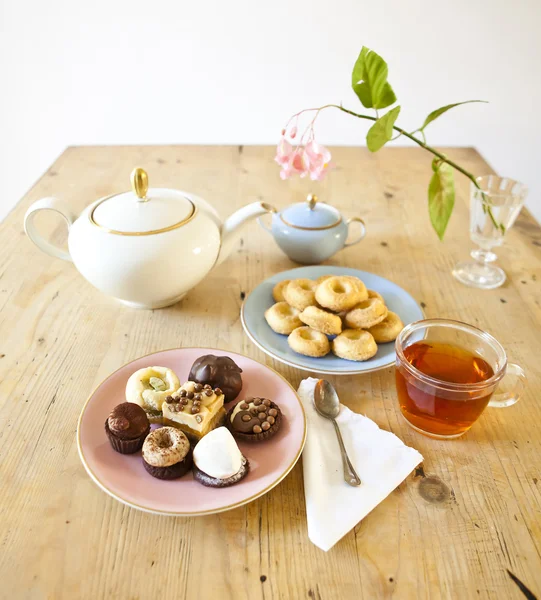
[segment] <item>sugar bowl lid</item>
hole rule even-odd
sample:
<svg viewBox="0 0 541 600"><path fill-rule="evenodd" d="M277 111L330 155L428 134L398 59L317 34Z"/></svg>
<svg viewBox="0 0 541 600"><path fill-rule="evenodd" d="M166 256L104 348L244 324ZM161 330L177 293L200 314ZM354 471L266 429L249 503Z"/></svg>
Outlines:
<svg viewBox="0 0 541 600"><path fill-rule="evenodd" d="M309 194L306 201L293 204L286 208L280 215L281 220L287 225L298 229L309 230L316 230L329 229L336 226L342 221L342 217L340 213L337 209L318 200L317 196L313 194Z"/></svg>
<svg viewBox="0 0 541 600"><path fill-rule="evenodd" d="M132 191L112 195L100 200L94 207L89 216L92 224L109 233L128 236L152 235L172 230L186 224L195 216L196 208L193 202L179 191L165 188L149 188L147 173L141 168L135 168L132 172L131 177Z"/></svg>

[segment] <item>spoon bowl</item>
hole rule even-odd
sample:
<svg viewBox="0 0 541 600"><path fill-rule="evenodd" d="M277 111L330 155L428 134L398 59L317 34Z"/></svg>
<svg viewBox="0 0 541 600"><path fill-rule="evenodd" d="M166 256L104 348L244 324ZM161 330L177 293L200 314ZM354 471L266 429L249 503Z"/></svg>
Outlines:
<svg viewBox="0 0 541 600"><path fill-rule="evenodd" d="M316 410L323 417L330 419L334 419L338 417L340 410L340 403L336 391L330 382L322 379L317 382L314 393L314 402Z"/></svg>

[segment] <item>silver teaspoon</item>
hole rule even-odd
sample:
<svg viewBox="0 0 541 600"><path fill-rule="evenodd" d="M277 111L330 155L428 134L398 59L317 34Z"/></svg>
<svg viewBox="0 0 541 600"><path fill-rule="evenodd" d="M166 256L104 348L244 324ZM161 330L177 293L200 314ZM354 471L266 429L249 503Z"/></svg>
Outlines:
<svg viewBox="0 0 541 600"><path fill-rule="evenodd" d="M338 397L334 388L330 382L326 380L319 380L315 386L314 395L314 402L316 410L319 415L332 421L336 432L340 448L343 466L344 475L344 479L350 486L357 486L361 485L361 481L356 472L347 454L339 427L335 419L339 414L340 409Z"/></svg>

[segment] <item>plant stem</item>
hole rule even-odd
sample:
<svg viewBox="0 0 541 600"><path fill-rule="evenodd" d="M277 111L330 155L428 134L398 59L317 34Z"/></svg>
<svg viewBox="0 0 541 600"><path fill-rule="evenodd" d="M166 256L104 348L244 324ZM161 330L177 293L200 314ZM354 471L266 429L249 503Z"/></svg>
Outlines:
<svg viewBox="0 0 541 600"><path fill-rule="evenodd" d="M464 169L459 165L428 145L423 141L394 124L393 129L411 140L440 159L441 161L446 163L461 173L471 181L478 190L485 196L480 187L474 175ZM358 114L341 106L332 104L326 106L337 108L343 112L358 118L368 120L375 122L377 118L367 115ZM498 225L492 212L491 207L487 202L488 213L494 226L495 227L503 232L505 232L503 225Z"/></svg>

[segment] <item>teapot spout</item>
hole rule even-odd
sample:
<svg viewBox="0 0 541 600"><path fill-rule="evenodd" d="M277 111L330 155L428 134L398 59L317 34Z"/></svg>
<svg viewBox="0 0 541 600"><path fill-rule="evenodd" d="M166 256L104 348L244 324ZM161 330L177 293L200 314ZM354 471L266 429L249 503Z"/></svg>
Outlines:
<svg viewBox="0 0 541 600"><path fill-rule="evenodd" d="M227 258L234 246L245 224L259 216L269 213L275 213L276 209L270 205L264 202L254 202L240 209L228 217L223 224L221 230L221 248L216 264L220 264Z"/></svg>

